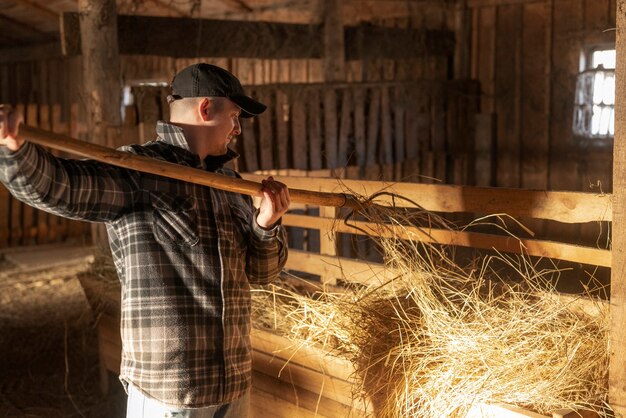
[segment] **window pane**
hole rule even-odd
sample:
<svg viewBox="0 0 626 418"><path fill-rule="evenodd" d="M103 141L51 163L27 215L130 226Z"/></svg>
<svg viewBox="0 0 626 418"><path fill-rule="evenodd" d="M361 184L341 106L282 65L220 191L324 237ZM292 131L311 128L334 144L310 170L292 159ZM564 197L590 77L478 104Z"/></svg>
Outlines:
<svg viewBox="0 0 626 418"><path fill-rule="evenodd" d="M594 51L592 55L592 64L591 68L596 68L601 65L605 68L610 69L614 69L616 61L616 53L615 49L611 49L605 50Z"/></svg>

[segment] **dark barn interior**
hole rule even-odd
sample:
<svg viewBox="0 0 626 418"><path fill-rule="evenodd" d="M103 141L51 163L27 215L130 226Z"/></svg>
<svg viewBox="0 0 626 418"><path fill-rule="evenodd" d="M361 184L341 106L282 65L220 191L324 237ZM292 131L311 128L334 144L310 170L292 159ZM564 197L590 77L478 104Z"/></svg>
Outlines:
<svg viewBox="0 0 626 418"><path fill-rule="evenodd" d="M22 111L26 125L111 148L153 140L155 122L169 119L168 88L174 73L195 62L213 63L236 74L248 93L269 106L264 115L242 122L242 132L232 147L241 155L232 166L253 182L273 173L291 188L337 193L342 187L364 197L389 188L457 226L498 213L497 221L478 222L467 229L433 232L424 241L453 247L460 263L503 252L528 257L535 269L559 269L559 291L573 294L593 288L592 297L610 302L608 402L616 415L626 414L625 265L621 230L612 226L626 219L623 193L626 152L617 137L624 136L618 93L625 91L618 73L626 48L619 38L624 0L0 0L0 102ZM36 210L16 199L0 184L0 417L124 417L127 397L117 379L121 345L119 334L119 283L110 280L111 267L100 261L108 252L103 228ZM368 232L355 232L340 222L330 227L327 222L345 217L347 209L295 202L282 223L288 228L290 254L286 272L335 289L353 281L364 285L385 260ZM351 402L349 373L328 376L315 364L276 364L279 337L254 333L252 414L256 417L314 417L375 416ZM506 408L475 416L598 416L576 411L549 415ZM55 149L56 156L69 157L72 153Z"/></svg>

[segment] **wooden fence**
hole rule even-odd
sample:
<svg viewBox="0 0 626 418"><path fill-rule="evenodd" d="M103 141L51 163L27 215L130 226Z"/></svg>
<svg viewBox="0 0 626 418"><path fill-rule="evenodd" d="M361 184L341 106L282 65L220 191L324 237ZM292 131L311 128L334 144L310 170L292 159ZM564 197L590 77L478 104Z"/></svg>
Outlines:
<svg viewBox="0 0 626 418"><path fill-rule="evenodd" d="M474 180L474 135L479 87L474 82L428 80L402 83L387 82L338 84L280 84L249 87L249 92L268 105L268 111L261 117L243 121L243 131L235 146L241 156L235 164L240 171L249 171L287 168L309 170L343 167L353 165L363 167L359 173L365 179L398 179L402 174L405 180L432 182L435 178L445 183L472 184ZM13 199L4 187L0 186L0 248L12 246L49 243L72 238L86 239L87 224L64 219L35 210ZM169 118L165 97L168 89L157 87L138 87L134 89L135 103L126 107L123 126L110 130L108 145L114 147L132 143L141 143L154 139L154 125L157 120ZM31 104L17 106L24 111L27 124L82 139L87 137L84 116L78 104L71 105L69 112L62 113L63 107Z"/></svg>
<svg viewBox="0 0 626 418"><path fill-rule="evenodd" d="M569 192L557 192L409 183L401 183L310 177L330 174L329 170L312 173L291 170L273 172L276 178L291 187L330 192L342 192L348 189L366 197L383 189L412 200L428 211L451 215L462 213L482 214L505 213L518 218L555 221L564 225L574 225L591 222L610 223L612 219L612 195ZM302 417L372 416L367 404L353 402L353 366L344 360L332 357L316 348L296 349L289 340L264 331L256 330L252 334L254 381L252 404L253 416L289 418ZM382 264L357 258L341 252L341 235L360 236L376 233L368 222L350 222L359 228L349 227L340 221L341 211L334 208L294 206L282 220L291 236L294 231L313 231L317 233L318 245L299 246L290 241L290 253L286 268L294 272L303 273L331 288L347 282L365 284L377 282L390 274ZM395 231L401 238L440 244L506 252L606 267L610 266L612 252L607 248L577 245L546 239L516 238L488 233L410 227ZM83 284L93 306L105 306L98 328L103 385L108 385L108 371L118 372L121 346L119 331L119 290L84 278ZM523 417L548 418L532 412L508 405L475 405L468 417ZM552 411L551 418L557 418L595 415L578 415L577 411ZM583 298L570 302L572 307L592 311ZM259 181L265 174L244 174L244 178ZM381 197L380 204L390 204L392 197ZM395 200L396 206L410 206L400 200Z"/></svg>

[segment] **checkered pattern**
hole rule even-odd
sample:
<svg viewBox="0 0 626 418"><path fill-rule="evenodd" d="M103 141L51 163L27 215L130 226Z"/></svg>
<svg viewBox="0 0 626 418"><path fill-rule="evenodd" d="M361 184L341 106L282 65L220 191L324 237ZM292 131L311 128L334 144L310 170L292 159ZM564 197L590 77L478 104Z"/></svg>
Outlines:
<svg viewBox="0 0 626 418"><path fill-rule="evenodd" d="M250 283L266 283L276 277L286 261L287 249L284 229L280 225L269 231L257 226L250 198L242 195L88 161L58 159L35 145L26 143L16 154L0 148L0 179L17 198L33 206L65 217L106 223L115 265L122 284L121 330L123 349L120 379L124 382L131 382L148 396L169 405L183 407L201 407L231 402L244 394L250 388L251 368L250 320ZM193 167L208 169L227 176L238 176L235 172L223 167L223 163L237 155L233 152L221 157L210 157L202 163L189 149L181 129L160 121L157 127L158 139L147 144L124 147L125 151Z"/></svg>

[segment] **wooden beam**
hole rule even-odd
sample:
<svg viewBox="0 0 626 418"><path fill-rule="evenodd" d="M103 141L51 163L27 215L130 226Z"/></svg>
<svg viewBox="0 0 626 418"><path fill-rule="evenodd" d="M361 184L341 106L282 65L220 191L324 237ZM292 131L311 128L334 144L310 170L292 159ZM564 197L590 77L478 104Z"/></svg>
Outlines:
<svg viewBox="0 0 626 418"><path fill-rule="evenodd" d="M329 192L337 192L348 190L361 196L370 196L381 191L394 193L418 204L427 211L453 213L462 212L488 214L505 213L514 217L521 217L553 220L564 223L580 223L612 220L612 196L608 194L515 189L412 183L394 183L378 181L362 181L342 179L301 177L274 175L276 179L285 183L290 187ZM376 202L385 205L393 204L398 207L414 207L413 203L405 200L383 195ZM241 173L246 180L260 181L266 177L262 175Z"/></svg>
<svg viewBox="0 0 626 418"><path fill-rule="evenodd" d="M176 57L208 57L293 59L302 58L322 58L322 25L289 24L285 23L179 18L119 15L118 21L119 54L134 55L150 55ZM344 36L345 42L346 59L379 58L408 58L429 55L451 55L454 51L454 34L449 31L402 29L364 26L346 28ZM80 55L80 33L77 28L78 13L63 13L61 33L66 55ZM211 41L214 37L229 39L228 43Z"/></svg>
<svg viewBox="0 0 626 418"><path fill-rule="evenodd" d="M331 232L335 234L340 233L371 236L383 238L393 238L444 245L451 245L533 256L570 261L591 265L606 267L611 267L611 251L551 241L520 238L509 236L472 232L400 226L388 224L383 227L377 223L358 221L351 221L347 224L332 218L313 217L304 215L286 214L283 219L283 225L305 228L319 229L321 236Z"/></svg>
<svg viewBox="0 0 626 418"><path fill-rule="evenodd" d="M121 123L121 87L120 64L117 35L117 13L115 0L78 0L80 15L80 31L81 47L84 52L82 56L83 82L83 96L86 100L89 135L89 142L100 145L107 146L109 128L120 127ZM94 244L102 244L108 241L106 230L102 224L94 224L91 231Z"/></svg>
<svg viewBox="0 0 626 418"><path fill-rule="evenodd" d="M626 103L624 99L626 92L626 14L619 12L616 16L617 29L616 36L615 118L615 133L613 149L613 188L614 192L613 205L612 245L613 255L611 276L610 313L611 322L609 337L610 356L609 361L609 402L618 417L626 417L626 328L623 323L626 318L626 230L626 170ZM626 10L626 0L617 0L617 11Z"/></svg>
<svg viewBox="0 0 626 418"><path fill-rule="evenodd" d="M324 70L325 80L328 82L341 81L345 81L345 57L344 34L344 27L342 17L341 0L322 0L321 15L323 23L323 50Z"/></svg>

